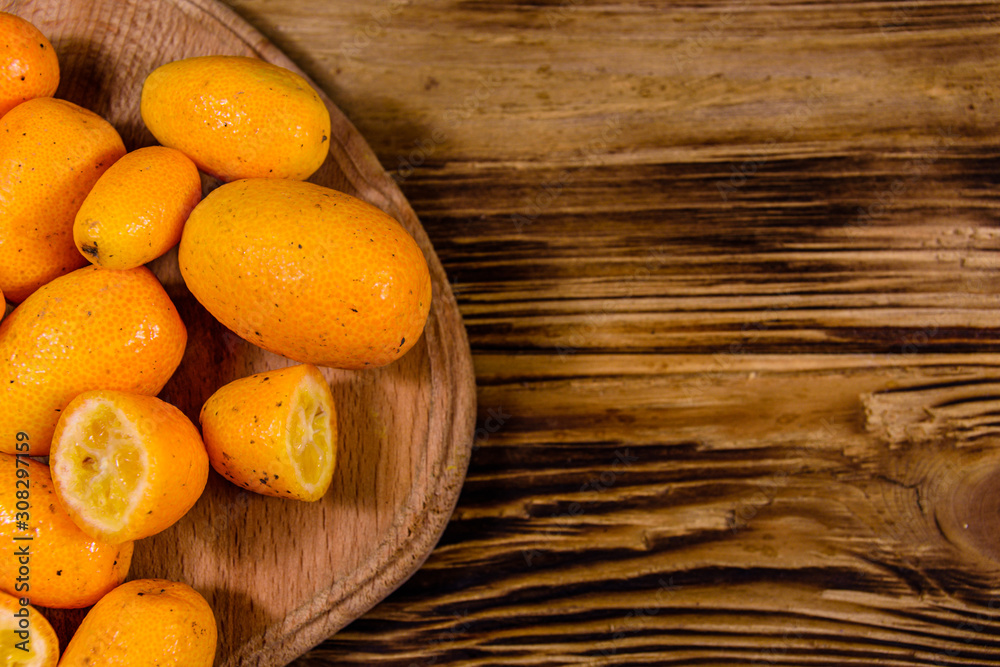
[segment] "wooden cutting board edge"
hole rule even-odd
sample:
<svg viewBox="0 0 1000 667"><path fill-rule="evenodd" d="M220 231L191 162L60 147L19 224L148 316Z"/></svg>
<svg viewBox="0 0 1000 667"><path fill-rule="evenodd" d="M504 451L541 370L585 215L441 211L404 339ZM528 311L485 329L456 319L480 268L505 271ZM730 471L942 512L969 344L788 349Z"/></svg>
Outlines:
<svg viewBox="0 0 1000 667"><path fill-rule="evenodd" d="M448 280L433 248L415 213L396 184L388 175L354 126L319 87L279 49L231 9L213 0L182 0L210 16L235 34L264 59L301 74L313 85L333 113L340 115L345 126L354 130L345 136L334 136L330 150L339 150L338 163L343 167L350 165L355 171L345 174L352 183L365 182L386 199L370 202L395 214L417 241L427 258L435 289L433 305L434 315L424 333L433 349L432 339L440 339L440 348L456 350L457 354L441 357L445 367L433 369L432 405L455 406L448 414L435 413L430 433L439 432L452 449L451 455L442 458L438 471L429 471L431 480L438 479L441 493L430 495L436 502L421 513L425 520L402 541L386 538L367 562L372 566L358 569L352 577L328 589L326 600L337 600L331 607L319 596L291 613L282 622L271 627L259 641L242 646L224 665L279 665L293 660L366 612L408 580L424 563L439 540L456 505L470 459L476 416L476 389L469 342ZM448 386L438 382L442 378L462 378L461 386Z"/></svg>
<svg viewBox="0 0 1000 667"><path fill-rule="evenodd" d="M214 0L173 0L179 5L186 5L212 19L241 40L261 58L301 74L316 89L336 119L333 125L350 131L332 136L330 150L352 184L365 183L365 199L396 217L413 236L426 256L434 288L432 314L424 331L430 349L448 350L451 354L429 355L432 381L430 403L438 409L432 411L429 438L440 437L447 451L435 469L427 470L426 486L438 492L420 494L431 502L420 507L410 506L421 487L417 486L403 505L411 511L399 514L388 534L361 568L313 597L219 664L225 667L247 666L268 667L287 664L368 611L406 581L422 566L439 540L456 505L468 468L476 419L476 384L469 343L452 290L436 253L411 206L352 123L340 111L320 87L271 42L235 12ZM416 523L406 523L408 517L420 517Z"/></svg>

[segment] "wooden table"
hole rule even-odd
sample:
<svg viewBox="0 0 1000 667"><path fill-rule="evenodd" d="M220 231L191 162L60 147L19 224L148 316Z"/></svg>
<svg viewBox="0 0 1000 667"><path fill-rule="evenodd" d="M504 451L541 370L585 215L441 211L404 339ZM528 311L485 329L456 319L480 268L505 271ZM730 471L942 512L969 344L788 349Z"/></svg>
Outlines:
<svg viewBox="0 0 1000 667"><path fill-rule="evenodd" d="M499 3L419 0L228 0L315 78L360 129L417 210L448 272L468 328L478 377L479 425L467 481L452 521L426 566L392 596L294 665L817 665L995 665L1000 663L1000 260L1000 134L1000 6L995 2L584 2Z"/></svg>

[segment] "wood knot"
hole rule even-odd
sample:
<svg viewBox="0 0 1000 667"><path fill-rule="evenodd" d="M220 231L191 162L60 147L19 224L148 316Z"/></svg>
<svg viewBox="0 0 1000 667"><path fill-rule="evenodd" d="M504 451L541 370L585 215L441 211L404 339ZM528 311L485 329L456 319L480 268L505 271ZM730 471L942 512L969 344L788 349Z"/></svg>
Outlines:
<svg viewBox="0 0 1000 667"><path fill-rule="evenodd" d="M945 573L961 571L985 581L995 581L1000 571L1000 417L1000 382L995 378L964 377L936 383L891 388L863 397L866 429L887 446L878 449L870 462L875 478L884 482L882 501L885 516L891 517L891 540L927 572Z"/></svg>
<svg viewBox="0 0 1000 667"><path fill-rule="evenodd" d="M939 528L946 539L966 552L987 558L1000 564L1000 442L997 447L984 452L974 459L962 461L961 465L951 467L950 473L937 488L933 502L934 515Z"/></svg>

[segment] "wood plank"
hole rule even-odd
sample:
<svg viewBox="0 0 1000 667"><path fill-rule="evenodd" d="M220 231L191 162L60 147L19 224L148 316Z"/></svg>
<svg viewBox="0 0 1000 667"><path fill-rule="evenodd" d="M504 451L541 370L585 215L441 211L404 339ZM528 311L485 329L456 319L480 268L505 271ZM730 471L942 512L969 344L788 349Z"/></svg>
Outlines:
<svg viewBox="0 0 1000 667"><path fill-rule="evenodd" d="M736 664L767 659L777 664L995 664L1000 644L1000 511L1000 450L995 445L1000 426L1000 374L995 355L798 355L794 364L784 355L734 355L724 368L707 369L703 355L554 356L493 354L477 356L482 429L462 497L442 543L424 569L390 599L309 656L349 664L648 664ZM485 423L500 414L500 428L488 434Z"/></svg>
<svg viewBox="0 0 1000 667"><path fill-rule="evenodd" d="M294 665L905 665L994 665L1000 658L1000 448L997 187L1000 6L995 2L897 1L542 2L347 2L231 0L233 6L297 59L347 112L407 195L432 239L455 291L474 353L480 408L469 476L444 540L421 571L385 602Z"/></svg>

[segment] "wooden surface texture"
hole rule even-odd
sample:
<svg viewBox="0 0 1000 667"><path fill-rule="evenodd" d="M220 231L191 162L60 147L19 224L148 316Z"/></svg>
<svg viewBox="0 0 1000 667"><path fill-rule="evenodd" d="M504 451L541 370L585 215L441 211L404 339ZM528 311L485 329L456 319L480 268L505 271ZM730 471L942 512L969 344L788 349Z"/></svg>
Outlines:
<svg viewBox="0 0 1000 667"><path fill-rule="evenodd" d="M419 217L450 281L471 342L479 406L468 477L442 540L422 569L382 603L292 664L298 667L468 665L782 665L983 666L1000 664L1000 178L1000 103L1000 3L975 1L681 1L225 0L320 85L373 149ZM97 16L116 37L128 22L112 14ZM261 599L274 608L289 604L278 589ZM327 545L350 552L349 535ZM191 15L207 3L179 1ZM259 562L245 543L240 558ZM301 558L323 556L310 545Z"/></svg>
<svg viewBox="0 0 1000 667"><path fill-rule="evenodd" d="M271 667L284 665L383 599L418 568L440 537L461 489L473 438L475 403L473 370L465 332L442 268L414 212L352 124L326 99L332 118L330 156L311 181L356 195L383 208L399 220L415 238L427 258L434 290L430 316L422 338L400 361L376 370L360 372L323 369L337 404L337 465L331 491L314 504L247 493L211 471L204 495L184 518L166 531L136 542L129 578L164 578L193 585L211 604L219 626L218 667ZM156 66L184 57L214 54L251 55L294 69L295 65L234 12L212 0L0 0L0 11L12 11L30 20L50 39L59 56L62 78L57 94L106 116L119 130L129 150L155 143L138 113L142 81ZM185 288L174 250L151 265L176 305L188 329L188 346L181 365L160 396L181 408L197 425L200 408L212 392L233 379L295 363L244 342L213 319ZM86 610L45 610L64 646Z"/></svg>
<svg viewBox="0 0 1000 667"><path fill-rule="evenodd" d="M359 620L296 662L297 667L328 665L1000 665L1000 229L998 222L1000 7L996 2L662 2L382 0L228 0L320 83L361 132L414 206L441 258L468 329L478 383L478 427L469 474L452 521L428 562L407 584Z"/></svg>

